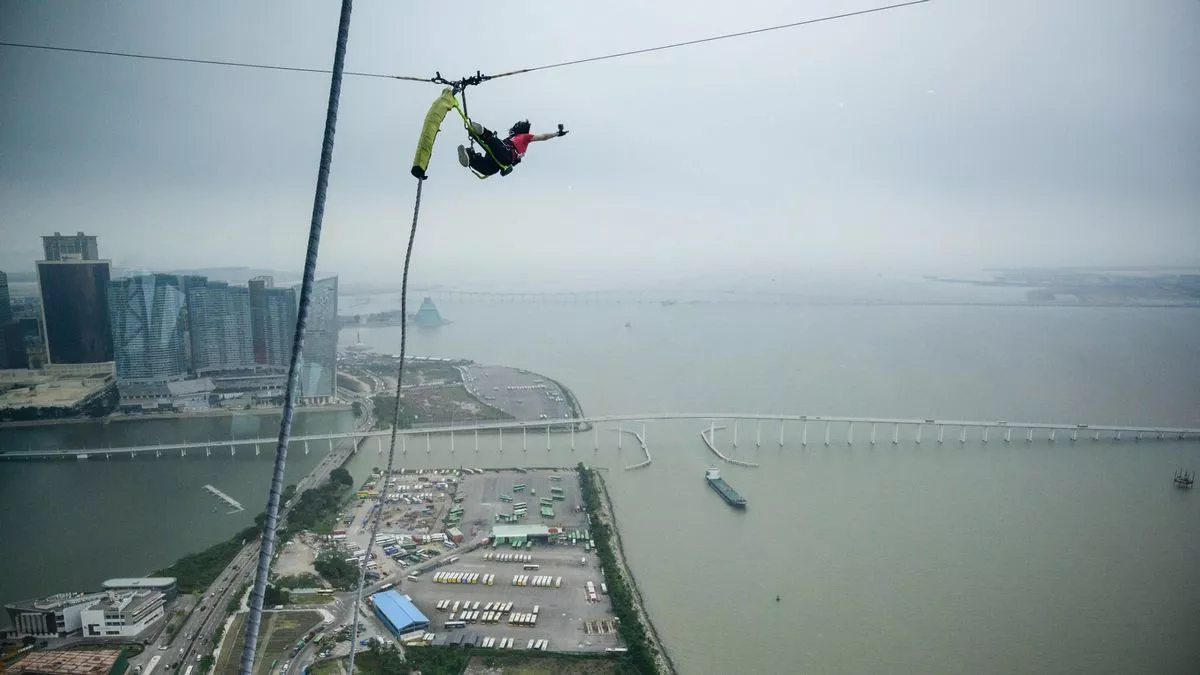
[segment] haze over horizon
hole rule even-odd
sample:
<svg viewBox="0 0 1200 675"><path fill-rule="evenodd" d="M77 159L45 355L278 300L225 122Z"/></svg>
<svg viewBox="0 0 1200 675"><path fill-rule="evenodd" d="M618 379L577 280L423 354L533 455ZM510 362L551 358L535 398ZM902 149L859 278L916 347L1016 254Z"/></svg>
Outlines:
<svg viewBox="0 0 1200 675"><path fill-rule="evenodd" d="M471 113L500 131L525 116L542 132L562 121L572 134L535 146L513 175L480 182L456 164L453 147L464 140L460 125L448 118L439 137L424 195L412 275L413 285L586 288L805 277L946 274L990 267L1200 265L1200 75L1199 4L1166 0L1040 3L963 1L926 4L811 26L497 80L469 90ZM290 271L302 263L329 77L0 47L4 103L0 108L0 270L31 271L44 233L84 231L98 236L102 256L120 267L155 269L242 266ZM582 11L527 2L417 7L362 1L355 4L346 69L422 76L496 72L847 12L883 3L758 0L712 7L619 0ZM190 4L140 1L118 5L15 2L0 5L0 41L309 67L329 67L337 21L336 3ZM320 267L352 284L397 281L416 188L408 172L422 116L439 89L427 84L348 77L343 85Z"/></svg>

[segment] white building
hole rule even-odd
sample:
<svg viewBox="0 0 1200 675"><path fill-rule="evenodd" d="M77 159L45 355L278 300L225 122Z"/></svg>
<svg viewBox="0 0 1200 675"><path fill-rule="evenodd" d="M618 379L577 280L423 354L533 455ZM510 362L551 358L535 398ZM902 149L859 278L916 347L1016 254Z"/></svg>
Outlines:
<svg viewBox="0 0 1200 675"><path fill-rule="evenodd" d="M142 577L138 578L117 578L106 580L103 584L104 591L142 591L149 590L161 592L165 597L165 601L169 603L177 597L177 579L173 577Z"/></svg>
<svg viewBox="0 0 1200 675"><path fill-rule="evenodd" d="M135 637L164 615L165 595L156 591L108 591L103 598L81 612L81 623L84 637Z"/></svg>
<svg viewBox="0 0 1200 675"><path fill-rule="evenodd" d="M65 636L81 629L81 613L104 597L104 593L91 593L65 592L38 599L10 604L5 607L17 635L29 635L37 637L52 637Z"/></svg>

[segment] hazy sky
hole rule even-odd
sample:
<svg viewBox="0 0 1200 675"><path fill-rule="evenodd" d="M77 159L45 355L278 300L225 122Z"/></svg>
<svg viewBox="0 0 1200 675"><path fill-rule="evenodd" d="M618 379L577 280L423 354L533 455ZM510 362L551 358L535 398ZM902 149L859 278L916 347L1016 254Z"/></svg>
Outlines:
<svg viewBox="0 0 1200 675"><path fill-rule="evenodd" d="M472 116L496 129L528 116L541 132L562 121L573 133L533 147L513 175L481 181L457 165L454 149L465 135L448 117L425 186L413 283L569 286L821 270L942 269L994 265L1200 263L1200 1L1180 0L935 0L924 5L791 30L500 79L468 91ZM99 235L101 252L119 265L159 268L239 265L299 270L311 207L330 77L0 48L0 269L27 270L40 254L40 234L81 230ZM616 0L601 3L495 2L424 3L361 0L354 4L347 69L424 76L490 73L840 13L888 2L744 0L734 3ZM149 0L116 3L0 0L0 40L316 68L332 65L338 1L185 2ZM343 86L320 268L351 281L398 278L416 185L409 171L422 116L440 89L428 84L348 77Z"/></svg>

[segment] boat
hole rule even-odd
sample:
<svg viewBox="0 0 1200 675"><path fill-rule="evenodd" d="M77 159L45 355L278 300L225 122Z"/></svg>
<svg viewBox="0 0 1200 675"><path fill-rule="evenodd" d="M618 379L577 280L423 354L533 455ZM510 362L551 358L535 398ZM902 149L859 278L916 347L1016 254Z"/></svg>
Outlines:
<svg viewBox="0 0 1200 675"><path fill-rule="evenodd" d="M746 500L722 479L717 468L706 468L705 478L709 485L729 504L735 508L744 509L746 505Z"/></svg>
<svg viewBox="0 0 1200 675"><path fill-rule="evenodd" d="M1180 469L1177 469L1173 481L1174 485L1179 488L1188 489L1194 487L1195 472L1186 472Z"/></svg>

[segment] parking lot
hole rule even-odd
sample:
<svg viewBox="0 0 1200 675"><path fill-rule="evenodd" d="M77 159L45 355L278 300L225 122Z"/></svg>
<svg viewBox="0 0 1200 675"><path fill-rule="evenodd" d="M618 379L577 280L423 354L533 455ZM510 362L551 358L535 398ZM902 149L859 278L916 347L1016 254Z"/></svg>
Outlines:
<svg viewBox="0 0 1200 675"><path fill-rule="evenodd" d="M595 553L587 541L588 521L575 472L566 468L557 470L435 470L395 472L387 481L379 474L362 486L364 490L381 491L387 496L379 533L395 536L406 549L388 556L380 545L373 546L375 573L372 583L394 583L429 619L437 643L494 639L497 648L502 638L513 638L513 649L526 649L529 640L547 640L548 651L599 651L619 645L611 605L601 586L602 578ZM363 522L375 501L366 498L346 516L353 519L338 544L346 554L366 549L370 534ZM462 508L457 527L464 537L458 545L430 538L446 538L445 518L452 508ZM475 583L440 583L434 578L453 573L478 573ZM536 613L532 626L510 623L511 616ZM589 601L587 588L590 581L596 598ZM534 577L547 577L545 585L534 584ZM446 621L465 621L465 626L446 625ZM499 612L501 604L513 603L507 612ZM511 538L495 544L495 534ZM516 576L527 577L520 585L513 583ZM489 585L484 575L494 575Z"/></svg>
<svg viewBox="0 0 1200 675"><path fill-rule="evenodd" d="M538 565L538 570L525 570L527 563L484 559L489 554L516 553L512 546L485 547L460 556L456 563L425 573L419 582L406 581L404 591L431 620L430 631L438 634L439 640L473 642L482 637L513 638L513 649L525 649L529 640L547 639L550 651L602 651L606 648L618 646L614 618L607 594L598 594L598 602L588 602L586 583L590 580L598 590L602 579L594 552L585 552L583 545L536 544L531 548L521 548L520 552L531 556L530 564ZM438 583L433 580L437 572L479 573L481 583L469 584ZM559 587L513 586L513 578L518 575L532 577L540 575L562 580ZM482 620L487 604L511 603L513 607L490 624ZM534 625L513 625L509 620L513 614L532 614L536 607L538 616ZM445 624L452 619L467 619L466 627L448 629ZM463 616L464 604L469 602L480 617ZM493 585L482 584L483 574L495 574ZM444 600L450 607L437 609ZM460 605L457 613L452 612L456 601Z"/></svg>
<svg viewBox="0 0 1200 675"><path fill-rule="evenodd" d="M557 471L529 470L525 472L518 470L486 471L482 474L462 476L458 492L463 498L461 505L464 509L460 526L468 543L480 537L489 535L498 514L512 515L514 502L526 501L528 505L528 514L521 522L531 524L543 524L567 530L585 528L587 521L586 514L581 511L582 501L576 474L573 470L566 469ZM562 489L565 499L554 500L553 517L543 518L538 507L540 498L550 498L552 485ZM513 486L522 484L526 486L524 493L514 493ZM561 479L555 482L550 479L553 474ZM512 501L501 500L502 496L511 497Z"/></svg>
<svg viewBox="0 0 1200 675"><path fill-rule="evenodd" d="M570 419L571 409L564 392L553 382L537 374L503 366L491 366L469 365L462 368L464 385L469 393L485 403L510 415L518 421L531 421L553 419Z"/></svg>

